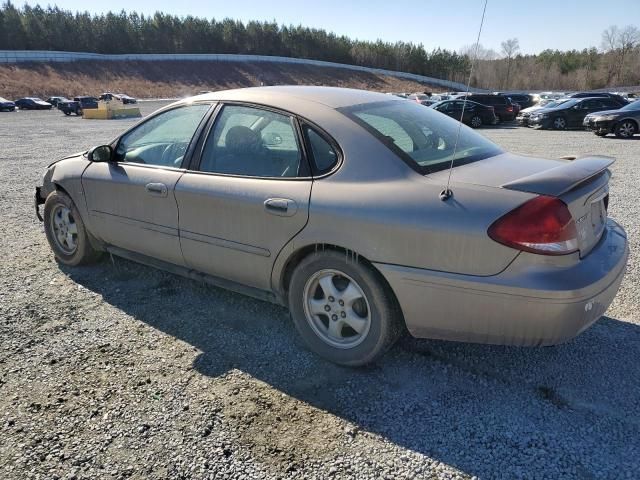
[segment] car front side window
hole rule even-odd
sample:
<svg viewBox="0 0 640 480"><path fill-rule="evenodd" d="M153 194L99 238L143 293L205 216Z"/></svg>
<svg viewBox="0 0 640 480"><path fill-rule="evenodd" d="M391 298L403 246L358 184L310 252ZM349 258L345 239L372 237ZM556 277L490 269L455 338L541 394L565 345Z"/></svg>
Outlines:
<svg viewBox="0 0 640 480"><path fill-rule="evenodd" d="M206 142L201 159L200 170L205 172L256 177L295 177L299 175L302 155L292 117L271 111L248 106L226 105L216 120L213 130Z"/></svg>
<svg viewBox="0 0 640 480"><path fill-rule="evenodd" d="M195 104L176 108L160 113L127 133L120 139L116 148L116 160L120 162L146 164L169 167L180 167L183 157L194 134L203 117L210 108L210 104Z"/></svg>

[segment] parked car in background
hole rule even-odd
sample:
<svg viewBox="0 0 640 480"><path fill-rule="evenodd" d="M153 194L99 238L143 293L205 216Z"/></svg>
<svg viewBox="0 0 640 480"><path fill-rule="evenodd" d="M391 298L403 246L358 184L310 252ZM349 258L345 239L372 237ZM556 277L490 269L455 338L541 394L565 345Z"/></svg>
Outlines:
<svg viewBox="0 0 640 480"><path fill-rule="evenodd" d="M0 97L0 112L3 111L7 112L10 111L15 111L16 107L15 103L14 102L9 100L2 97Z"/></svg>
<svg viewBox="0 0 640 480"><path fill-rule="evenodd" d="M548 91L546 92L542 92L535 94L541 99L558 99L563 98L567 96L564 92L554 92Z"/></svg>
<svg viewBox="0 0 640 480"><path fill-rule="evenodd" d="M396 92L389 92L386 94L406 99L407 98L409 94L408 93Z"/></svg>
<svg viewBox="0 0 640 480"><path fill-rule="evenodd" d="M62 102L71 101L67 98L62 96L51 96L53 97L49 97L46 101L52 105L57 108L60 102Z"/></svg>
<svg viewBox="0 0 640 480"><path fill-rule="evenodd" d="M26 97L18 99L14 102L16 107L22 110L49 110L52 108L52 104L46 102L39 98L35 97Z"/></svg>
<svg viewBox="0 0 640 480"><path fill-rule="evenodd" d="M443 101L434 104L430 107L459 121L462 114L462 122L474 128L478 128L484 125L495 125L498 121L493 107L488 106L469 100L465 101L456 99Z"/></svg>
<svg viewBox="0 0 640 480"><path fill-rule="evenodd" d="M124 104L133 104L138 103L136 99L128 95L120 93L105 92L99 96L99 100L110 101L114 99L120 101Z"/></svg>
<svg viewBox="0 0 640 480"><path fill-rule="evenodd" d="M500 92L496 92L496 94L505 96L511 99L512 103L520 105L521 110L532 106L537 103L536 97L532 94L518 93Z"/></svg>
<svg viewBox="0 0 640 480"><path fill-rule="evenodd" d="M511 121L515 119L516 113L514 106L509 98L501 95L491 94L471 94L467 97L466 95L458 96L457 99L462 100L466 98L473 101L484 105L493 107L497 118L501 122Z"/></svg>
<svg viewBox="0 0 640 480"><path fill-rule="evenodd" d="M432 105L438 101L434 99L430 96L425 94L412 94L407 97L407 99L408 99L425 106L429 106Z"/></svg>
<svg viewBox="0 0 640 480"><path fill-rule="evenodd" d="M125 94L119 93L121 94L116 94L118 98L122 101L123 104L135 104L137 103L137 99L126 94Z"/></svg>
<svg viewBox="0 0 640 480"><path fill-rule="evenodd" d="M544 108L553 108L559 105L567 99L561 99L555 100L548 98L546 99L542 99L535 105L520 111L516 118L517 123L522 126L529 126L529 117L535 112Z"/></svg>
<svg viewBox="0 0 640 480"><path fill-rule="evenodd" d="M552 345L575 337L602 316L617 293L630 255L626 233L607 213L611 158L592 156L569 161L509 154L481 135L430 108L377 93L340 88L288 86L239 89L184 99L155 112L110 142L50 164L35 192L36 208L44 203L44 232L58 262L71 268L94 261L104 251L288 306L295 327L310 350L338 364L354 366L374 362L406 331L417 337L526 346ZM452 167L452 197L441 194Z"/></svg>
<svg viewBox="0 0 640 480"><path fill-rule="evenodd" d="M629 103L629 101L620 95L612 93L602 92L578 92L567 95L568 98L609 98L615 100L621 107Z"/></svg>
<svg viewBox="0 0 640 480"><path fill-rule="evenodd" d="M599 136L605 136L610 133L614 133L619 138L631 138L636 134L640 133L640 102L633 102L617 110L607 110L589 114L584 119L583 124L588 130L592 131Z"/></svg>
<svg viewBox="0 0 640 480"><path fill-rule="evenodd" d="M74 97L73 101L69 100L64 102L60 102L58 105L58 109L62 111L66 115L70 115L73 113L79 116L82 115L84 110L89 109L98 109L98 101L95 97L89 96L80 96L78 97Z"/></svg>
<svg viewBox="0 0 640 480"><path fill-rule="evenodd" d="M557 106L550 108L544 108L533 113L529 118L529 124L534 127L539 127L545 129L551 129L562 130L568 128L582 127L584 118L587 114L595 112L620 108L621 106L614 98L600 97L598 98L571 98Z"/></svg>

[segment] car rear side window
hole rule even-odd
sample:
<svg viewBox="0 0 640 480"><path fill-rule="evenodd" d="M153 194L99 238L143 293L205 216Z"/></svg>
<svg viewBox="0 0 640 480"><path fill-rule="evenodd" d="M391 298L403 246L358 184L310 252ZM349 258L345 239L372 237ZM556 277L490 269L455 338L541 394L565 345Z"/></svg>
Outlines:
<svg viewBox="0 0 640 480"><path fill-rule="evenodd" d="M272 111L249 106L227 105L218 116L213 129L206 141L201 160L200 170L205 172L256 177L295 177L299 175L302 155L292 117Z"/></svg>
<svg viewBox="0 0 640 480"><path fill-rule="evenodd" d="M338 160L338 154L329 142L321 135L312 128L305 125L304 130L307 142L311 150L312 158L318 174L322 174L328 172L334 167Z"/></svg>

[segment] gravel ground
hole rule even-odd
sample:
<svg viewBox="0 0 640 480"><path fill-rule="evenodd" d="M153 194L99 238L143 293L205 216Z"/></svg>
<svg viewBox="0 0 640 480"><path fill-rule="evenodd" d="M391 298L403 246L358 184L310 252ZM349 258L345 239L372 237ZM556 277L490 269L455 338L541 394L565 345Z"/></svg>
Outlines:
<svg viewBox="0 0 640 480"><path fill-rule="evenodd" d="M87 268L62 268L54 260L32 207L32 192L46 165L60 156L109 140L133 121L99 122L64 116L57 112L21 112L0 115L0 220L0 479L249 478L467 479L471 478L634 479L640 470L640 270L638 266L640 190L640 140L601 139L586 132L547 132L516 128L489 128L482 133L515 152L555 157L573 153L600 153L617 156L611 190L611 214L625 226L631 239L632 257L621 291L606 316L573 342L557 347L527 349L404 339L377 365L358 370L335 367L310 354L300 345L285 309L114 258ZM160 103L142 103L143 113L153 111Z"/></svg>

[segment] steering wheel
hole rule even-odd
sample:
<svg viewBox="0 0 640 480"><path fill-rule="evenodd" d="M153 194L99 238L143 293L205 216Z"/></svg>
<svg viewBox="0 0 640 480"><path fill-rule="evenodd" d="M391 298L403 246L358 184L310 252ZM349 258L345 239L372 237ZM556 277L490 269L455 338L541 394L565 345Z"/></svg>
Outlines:
<svg viewBox="0 0 640 480"><path fill-rule="evenodd" d="M169 143L165 148L162 154L161 161L162 165L170 165L178 167L181 165L187 146L185 143Z"/></svg>

